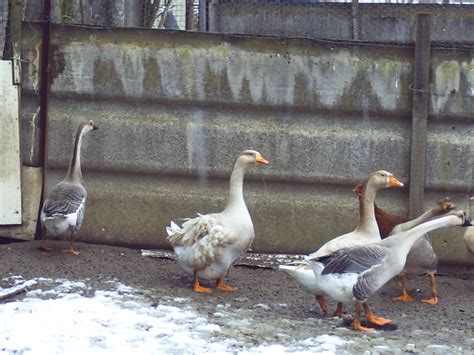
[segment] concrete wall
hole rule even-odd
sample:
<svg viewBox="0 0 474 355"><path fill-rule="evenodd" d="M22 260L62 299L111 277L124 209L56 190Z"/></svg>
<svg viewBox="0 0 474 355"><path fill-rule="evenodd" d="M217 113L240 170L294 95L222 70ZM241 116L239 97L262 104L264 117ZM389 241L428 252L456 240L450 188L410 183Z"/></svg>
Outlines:
<svg viewBox="0 0 474 355"><path fill-rule="evenodd" d="M223 208L228 190L228 178L237 153L246 148L258 149L270 162L270 166L252 169L246 178L245 195L256 229L255 251L278 252L309 252L334 236L354 229L358 216L358 206L351 188L374 170L384 168L406 182L408 177L411 106L410 84L413 80L413 48L321 43L305 40L291 40L129 29L86 29L53 25L51 38L50 71L51 79L48 128L47 187L63 178L71 152L74 133L79 121L92 118L101 129L87 136L83 145L83 174L90 195L80 239L87 241L132 246L166 247L164 227L169 221L191 216L195 213L217 212ZM429 125L426 208L446 194L465 209L469 191L472 187L474 63L470 52L433 50L432 67L432 94ZM468 262L460 231L450 230L439 233L435 240L441 259L447 262ZM29 41L25 46L24 90L34 93L36 85L37 42ZM381 192L378 199L381 206L398 214L406 213L408 189ZM454 248L445 248L445 238Z"/></svg>
<svg viewBox="0 0 474 355"><path fill-rule="evenodd" d="M244 1L240 4L234 1L230 2L222 0L215 7L214 27L210 30L215 32L241 34L332 39L347 40L355 38L360 40L385 42L412 43L414 38L415 25L417 13L432 13L432 41L446 41L451 43L472 42L472 33L474 33L474 6L468 5L453 5L449 6L431 5L375 4L359 4L357 14L353 17L351 3L282 4L272 4L268 3L254 4ZM353 30L358 28L357 37L353 37Z"/></svg>

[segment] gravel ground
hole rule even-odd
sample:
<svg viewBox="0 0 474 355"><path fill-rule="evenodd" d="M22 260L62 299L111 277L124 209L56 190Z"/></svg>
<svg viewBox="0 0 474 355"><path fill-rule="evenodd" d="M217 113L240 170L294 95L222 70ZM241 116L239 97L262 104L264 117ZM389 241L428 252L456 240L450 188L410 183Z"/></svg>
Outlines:
<svg viewBox="0 0 474 355"><path fill-rule="evenodd" d="M76 257L59 252L68 244L61 242L50 242L56 250L48 253L37 251L38 242L20 242L0 245L0 287L9 287L13 276L20 276L25 280L45 278L87 282L92 289L106 290L112 280L144 291L151 308L177 298L223 330L219 336L223 338L231 337L251 346L263 344L287 344L291 342L300 341L298 350L304 350L305 339L325 335L334 335L347 341L337 346L337 353L405 353L474 354L474 287L473 276L442 275L437 277L440 303L434 306L424 304L419 301L429 295L429 286L426 277L416 276L410 278L411 291L418 301L411 303L392 302L391 297L399 294L400 286L396 281L389 282L369 303L375 314L394 320L394 324L369 334L356 333L344 321L332 317L323 319L313 297L283 272L276 271L273 257L268 257L264 267L254 266L256 260L246 259L242 265L231 268L227 282L240 288L235 294L215 291L211 294L197 294L191 291L191 278L184 275L175 261L165 258L144 257L139 250L107 246L78 243L81 254ZM353 312L352 306L346 304L346 311ZM18 295L13 300L21 300L24 295Z"/></svg>

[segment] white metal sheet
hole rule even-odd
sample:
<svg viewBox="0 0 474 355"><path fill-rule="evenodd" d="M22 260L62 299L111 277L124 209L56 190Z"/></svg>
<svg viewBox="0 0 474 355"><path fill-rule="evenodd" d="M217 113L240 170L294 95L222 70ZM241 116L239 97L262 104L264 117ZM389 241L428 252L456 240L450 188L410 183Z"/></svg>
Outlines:
<svg viewBox="0 0 474 355"><path fill-rule="evenodd" d="M13 71L11 61L0 61L0 225L17 225L22 223L21 186L21 167L19 137L19 118L18 95L18 86L14 86L12 80Z"/></svg>

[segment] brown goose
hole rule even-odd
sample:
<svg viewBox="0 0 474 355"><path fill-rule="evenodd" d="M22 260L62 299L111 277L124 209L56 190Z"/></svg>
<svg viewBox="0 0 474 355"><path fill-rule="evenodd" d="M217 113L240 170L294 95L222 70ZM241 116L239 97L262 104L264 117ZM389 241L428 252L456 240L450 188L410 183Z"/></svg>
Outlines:
<svg viewBox="0 0 474 355"><path fill-rule="evenodd" d="M264 165L269 164L258 151L251 150L245 150L238 156L231 175L229 197L225 209L220 213L201 215L195 218L186 220L181 228L173 222L166 228L168 236L167 238L174 250L180 265L186 273L194 276L194 292L211 292L211 289L200 285L199 278L210 280L216 280L216 286L219 290L232 292L238 289L224 283L224 278L229 268L250 246L254 238L254 230L252 221L244 200L243 191L243 183L245 172L253 165Z"/></svg>
<svg viewBox="0 0 474 355"><path fill-rule="evenodd" d="M77 255L81 253L73 248L75 236L81 225L83 219L87 193L83 185L80 161L80 156L82 139L88 132L98 129L91 120L80 124L77 131L75 139L73 152L67 173L64 179L52 188L47 197L43 205L40 216L42 227L42 240L39 249L46 251L52 250L46 244L46 232L50 233L55 236L62 235L69 232L70 238L70 244L69 248L62 251L70 254Z"/></svg>

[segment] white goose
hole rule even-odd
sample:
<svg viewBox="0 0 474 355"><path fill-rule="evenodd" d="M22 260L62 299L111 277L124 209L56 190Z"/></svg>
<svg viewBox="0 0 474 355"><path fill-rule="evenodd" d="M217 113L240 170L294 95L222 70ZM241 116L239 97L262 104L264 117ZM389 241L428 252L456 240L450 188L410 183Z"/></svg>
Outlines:
<svg viewBox="0 0 474 355"><path fill-rule="evenodd" d="M468 227L465 232L463 238L465 244L467 248L470 253L474 254L474 227ZM470 201L474 201L474 196L472 196L471 198L470 196Z"/></svg>
<svg viewBox="0 0 474 355"><path fill-rule="evenodd" d="M64 179L52 188L47 197L42 207L40 218L42 226L42 240L39 249L46 251L52 250L46 244L46 231L55 236L61 235L67 232L70 234L70 244L69 248L62 251L70 254L77 255L81 253L73 248L75 236L81 225L83 219L87 194L83 184L80 161L80 156L82 139L88 132L98 129L91 120L80 124L76 134L72 156L67 173Z"/></svg>
<svg viewBox="0 0 474 355"><path fill-rule="evenodd" d="M402 285L402 295L393 298L393 300L411 302L415 299L408 293L408 278L407 274L416 274L427 273L431 288L431 297L421 301L425 303L434 305L438 303L437 291L435 275L438 263L438 259L426 233L414 243L408 255L404 269L400 276L400 280ZM425 212L417 218L398 225L389 233L389 236L397 234L406 231L439 215L449 212L456 207L450 201L448 197L440 201L432 208Z"/></svg>
<svg viewBox="0 0 474 355"><path fill-rule="evenodd" d="M200 285L199 279L216 280L216 287L221 290L230 292L238 290L226 284L223 279L229 268L250 246L254 238L254 230L252 221L244 200L243 191L243 181L245 173L251 165L264 165L269 164L258 151L251 150L245 150L238 156L230 178L230 189L228 201L224 210L220 213L201 215L195 218L186 220L181 228L173 222L166 229L168 236L167 238L174 250L178 261L184 271L194 277L194 292L211 292L211 289Z"/></svg>
<svg viewBox="0 0 474 355"><path fill-rule="evenodd" d="M374 204L376 193L379 189L391 187L401 187L404 185L394 177L392 173L382 170L371 173L364 186L362 196L359 200L359 205L360 213L359 222L355 230L351 232L333 239L323 245L315 252L307 257L311 258L328 255L341 248L357 245L380 241L380 236L378 227L375 219ZM279 268L291 275L297 281L307 288L316 297L325 317L328 313L328 308L318 284L310 262L307 259L294 265L281 265ZM338 304L335 315L342 316L342 304Z"/></svg>
<svg viewBox="0 0 474 355"><path fill-rule="evenodd" d="M414 243L426 233L439 228L451 226L466 226L471 224L466 220L464 211L457 210L435 219L419 225L407 231L402 232L375 243L350 247L341 249L329 255L313 257L311 261L318 284L324 294L337 302L356 302L355 315L353 323L353 328L360 331L370 331L374 329L363 327L360 323L360 313L363 306L366 312L366 319L371 323L382 326L393 321L376 316L368 309L367 300L387 282L402 271L405 265L407 255Z"/></svg>

